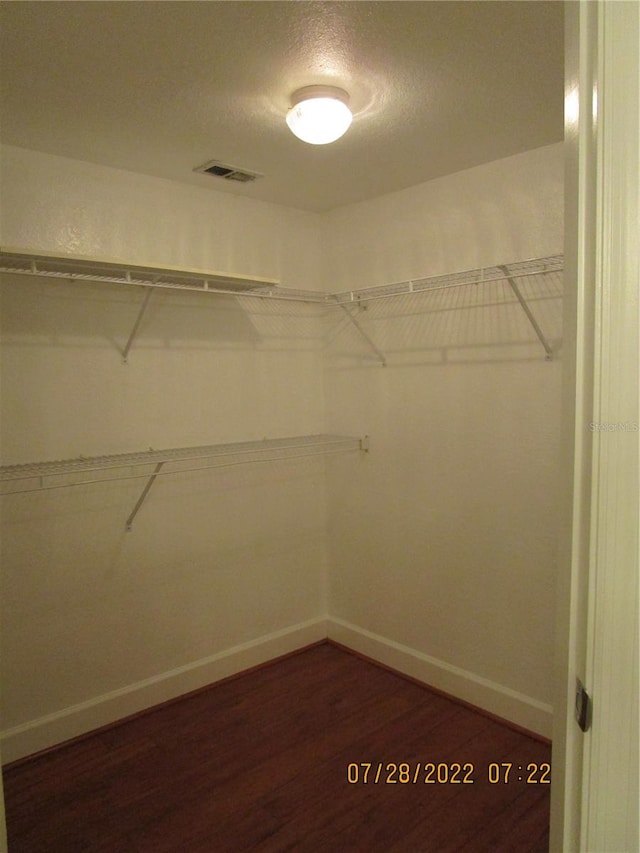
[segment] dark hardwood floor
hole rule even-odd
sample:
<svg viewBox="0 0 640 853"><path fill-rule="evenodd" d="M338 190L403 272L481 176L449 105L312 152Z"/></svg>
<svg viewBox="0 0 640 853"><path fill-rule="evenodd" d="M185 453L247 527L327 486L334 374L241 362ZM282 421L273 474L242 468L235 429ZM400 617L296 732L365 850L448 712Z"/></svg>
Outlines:
<svg viewBox="0 0 640 853"><path fill-rule="evenodd" d="M550 747L328 643L314 647L145 714L44 755L6 768L4 778L10 853L63 851L233 853L252 850L321 853L393 851L466 851L470 853L547 851L548 845L549 785L541 781L550 757Z"/></svg>

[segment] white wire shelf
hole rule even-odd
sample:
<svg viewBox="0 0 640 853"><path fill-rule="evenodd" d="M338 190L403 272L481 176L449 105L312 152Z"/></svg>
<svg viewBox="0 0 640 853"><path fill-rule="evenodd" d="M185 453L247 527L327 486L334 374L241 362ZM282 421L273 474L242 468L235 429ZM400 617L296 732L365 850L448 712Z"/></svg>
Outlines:
<svg viewBox="0 0 640 853"><path fill-rule="evenodd" d="M318 434L285 438L158 450L150 449L146 451L90 457L79 457L70 459L0 466L0 483L39 479L45 479L70 475L83 475L123 468L173 463L189 463L207 459L227 460L231 457L246 457L244 462L261 461L265 455L278 459L297 458L290 455L291 451L313 451L317 453L362 449L364 439L348 436ZM113 476L89 480L83 479L71 483L31 486L19 491L30 491L99 482L112 482ZM125 479L148 476L145 472L118 478ZM228 463L224 461L203 467L221 467ZM179 473L183 468L169 473Z"/></svg>
<svg viewBox="0 0 640 853"><path fill-rule="evenodd" d="M314 435L159 450L151 450L139 452L0 466L0 482L2 486L1 496L146 478L147 482L127 522L128 530L157 477L247 464L270 463L359 451L369 451L368 438L325 434Z"/></svg>
<svg viewBox="0 0 640 853"><path fill-rule="evenodd" d="M447 288L477 286L489 283L506 282L509 286L545 352L545 359L549 361L553 358L552 348L522 292L520 286L522 280L531 277L537 277L562 271L564 267L564 255L550 256L455 273L410 280L389 284L333 293L332 297L334 304L341 308L359 332L382 366L386 366L386 357L362 326L349 307L355 306L356 310L372 300L419 295Z"/></svg>
<svg viewBox="0 0 640 853"><path fill-rule="evenodd" d="M490 282L504 281L509 279L543 275L548 273L562 271L564 266L564 255L552 256L454 273L409 280L388 284L337 292L332 294L333 301L338 304L358 304L365 301L427 292L445 288L473 285L479 285Z"/></svg>
<svg viewBox="0 0 640 853"><path fill-rule="evenodd" d="M249 277L190 269L142 266L71 256L44 254L2 248L0 252L0 272L73 281L128 285L150 288L156 288L238 296L257 296L261 298L322 303L328 298L325 293L282 287L277 281L258 277Z"/></svg>
<svg viewBox="0 0 640 853"><path fill-rule="evenodd" d="M266 299L295 301L338 307L344 312L382 365L386 365L386 358L350 310L350 306L358 307L372 300L423 294L445 288L482 285L491 282L506 281L517 299L545 352L546 359L551 360L553 355L551 347L520 290L519 283L522 279L563 271L564 255L555 255L464 271L450 274L418 278L387 284L329 293L284 287L271 280L219 274L193 270L147 267L68 256L44 255L20 250L0 249L0 272L31 276L38 276L83 282L88 281L142 286L147 291L122 354L125 364L154 290L160 288Z"/></svg>
<svg viewBox="0 0 640 853"><path fill-rule="evenodd" d="M0 252L0 272L77 281L90 281L194 291L215 294L243 295L266 299L282 299L332 305L355 303L465 285L474 285L504 280L510 276L520 278L563 270L563 254L453 273L406 280L393 283L329 293L281 286L277 281L255 277L247 277L178 268L141 266L62 255L48 255L4 248Z"/></svg>

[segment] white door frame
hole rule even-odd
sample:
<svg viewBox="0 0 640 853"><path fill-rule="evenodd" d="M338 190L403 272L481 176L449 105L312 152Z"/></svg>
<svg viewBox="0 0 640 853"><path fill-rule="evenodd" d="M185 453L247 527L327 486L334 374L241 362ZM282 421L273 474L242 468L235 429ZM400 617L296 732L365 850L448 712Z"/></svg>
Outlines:
<svg viewBox="0 0 640 853"><path fill-rule="evenodd" d="M551 851L637 852L638 848L638 382L640 214L640 4L634 0L623 2L577 0L566 4L566 155L565 265L566 281L564 368L564 433L565 492L557 619L558 678L554 719ZM577 677L585 684L593 703L592 727L583 735L572 715Z"/></svg>

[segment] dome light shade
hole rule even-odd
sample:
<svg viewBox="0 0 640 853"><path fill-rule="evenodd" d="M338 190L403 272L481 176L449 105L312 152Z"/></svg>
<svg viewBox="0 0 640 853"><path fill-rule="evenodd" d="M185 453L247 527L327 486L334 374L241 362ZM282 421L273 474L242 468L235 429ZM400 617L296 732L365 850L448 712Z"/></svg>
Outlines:
<svg viewBox="0 0 640 853"><path fill-rule="evenodd" d="M330 143L340 138L348 129L352 120L352 114L348 106L349 96L343 89L325 86L309 86L295 92L292 97L292 105L286 116L287 124L296 137L307 143L319 145Z"/></svg>

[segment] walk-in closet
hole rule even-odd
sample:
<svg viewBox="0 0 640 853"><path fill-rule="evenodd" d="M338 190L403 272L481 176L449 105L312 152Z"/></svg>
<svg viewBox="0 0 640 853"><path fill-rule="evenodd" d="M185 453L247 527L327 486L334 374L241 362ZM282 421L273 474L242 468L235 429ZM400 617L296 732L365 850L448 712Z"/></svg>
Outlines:
<svg viewBox="0 0 640 853"><path fill-rule="evenodd" d="M2 759L9 764L326 639L547 742L552 738L559 521L564 289L563 4L530 2L313 3L4 3L1 257ZM284 118L308 89L316 100L326 83L353 115L345 136L330 144L308 144L292 134Z"/></svg>

